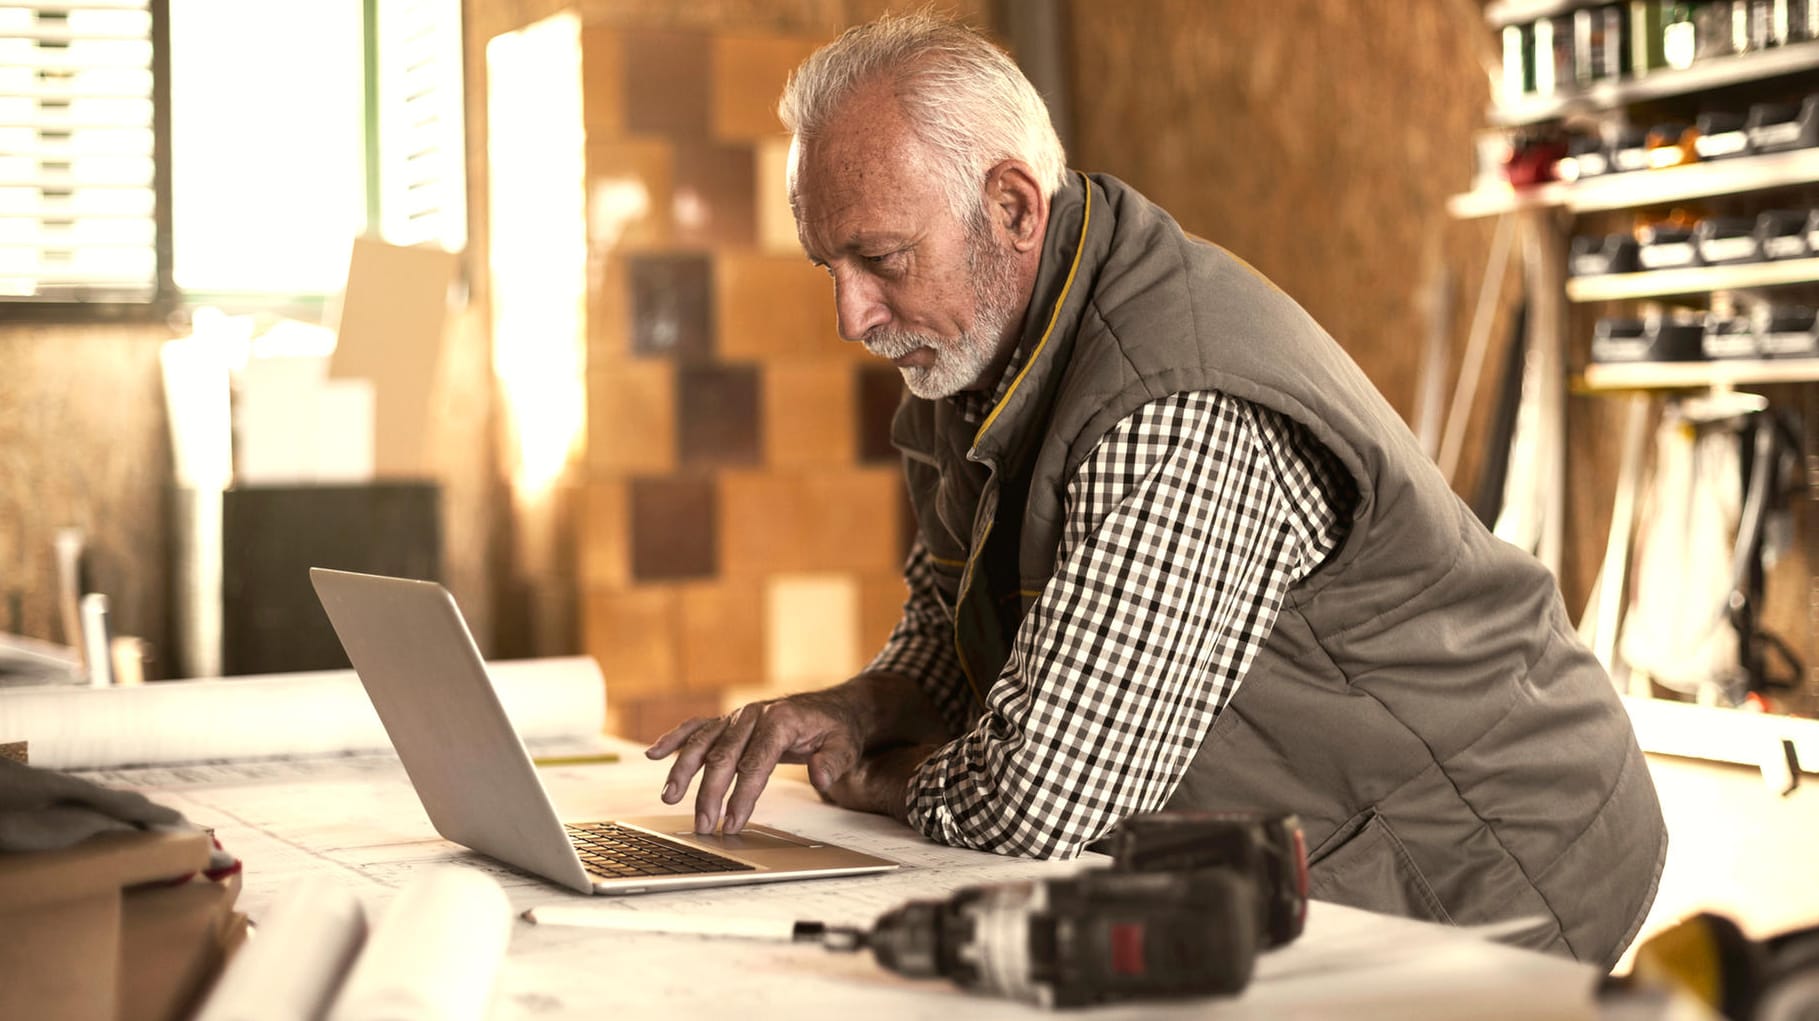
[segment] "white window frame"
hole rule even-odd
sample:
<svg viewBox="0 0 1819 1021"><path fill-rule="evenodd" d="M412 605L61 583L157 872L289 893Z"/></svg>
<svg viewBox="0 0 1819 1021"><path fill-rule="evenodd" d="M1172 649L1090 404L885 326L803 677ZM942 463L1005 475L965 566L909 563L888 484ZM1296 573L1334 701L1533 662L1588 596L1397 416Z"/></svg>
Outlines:
<svg viewBox="0 0 1819 1021"><path fill-rule="evenodd" d="M364 0L366 233L399 244L434 244L455 252L467 244L461 0ZM78 294L68 289L31 296L0 294L0 318L72 321L104 319L159 320L181 307L204 301L237 310L281 311L305 316L320 309L329 296L308 291L275 293L185 291L173 280L171 179L170 0L0 0L0 10L30 7L67 11L95 7L138 7L150 13L152 100L155 282L149 291L123 295Z"/></svg>

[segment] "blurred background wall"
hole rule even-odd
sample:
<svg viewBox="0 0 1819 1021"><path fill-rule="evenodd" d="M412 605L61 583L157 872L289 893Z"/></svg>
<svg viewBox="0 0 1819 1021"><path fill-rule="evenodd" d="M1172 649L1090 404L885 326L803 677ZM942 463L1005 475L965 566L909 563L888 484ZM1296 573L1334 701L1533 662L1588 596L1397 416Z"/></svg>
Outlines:
<svg viewBox="0 0 1819 1021"><path fill-rule="evenodd" d="M833 680L865 662L894 619L906 514L884 430L898 391L894 372L834 337L829 287L796 251L779 178L785 141L774 121L774 99L789 69L816 44L894 5L830 0L592 0L578 4L470 0L465 6L470 242L466 259L470 304L452 334L437 464L444 491L445 573L491 655L514 656L584 649L602 660L625 728L645 735L681 714L715 710L724 699ZM1449 222L1442 200L1468 187L1473 137L1489 98L1481 60L1489 43L1476 2L1428 0L1393 10L1335 0L1141 1L1127 4L960 3L957 12L1003 36L1046 17L1069 114L1062 126L1074 167L1118 175L1169 208L1185 227L1241 254L1303 303L1347 348L1406 418L1415 414L1429 293L1448 280L1454 292L1448 388L1489 243L1489 224ZM0 325L0 515L0 625L53 639L51 534L66 523L88 526L102 569L117 572L119 630L168 640L168 451L153 342L176 334L164 325ZM490 373L487 42L566 11L581 25L583 138L591 196L634 183L646 198L641 212L609 222L589 213L586 276L586 447L529 514L510 486L498 382ZM1459 487L1471 486L1476 460L1469 445Z"/></svg>

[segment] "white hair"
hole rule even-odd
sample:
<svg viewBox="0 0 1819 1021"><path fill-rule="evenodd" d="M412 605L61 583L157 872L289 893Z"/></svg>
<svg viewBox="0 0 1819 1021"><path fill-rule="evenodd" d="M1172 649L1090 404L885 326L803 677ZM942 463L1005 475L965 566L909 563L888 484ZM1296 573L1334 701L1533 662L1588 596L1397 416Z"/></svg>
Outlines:
<svg viewBox="0 0 1819 1021"><path fill-rule="evenodd" d="M1008 54L962 23L924 12L885 17L850 29L812 54L790 77L777 109L784 126L800 141L812 139L845 102L863 87L882 80L889 83L913 132L929 148L949 209L964 223L983 217L983 183L988 169L1006 159L1019 159L1031 167L1038 183L1050 198L1066 183L1065 153L1040 95Z"/></svg>

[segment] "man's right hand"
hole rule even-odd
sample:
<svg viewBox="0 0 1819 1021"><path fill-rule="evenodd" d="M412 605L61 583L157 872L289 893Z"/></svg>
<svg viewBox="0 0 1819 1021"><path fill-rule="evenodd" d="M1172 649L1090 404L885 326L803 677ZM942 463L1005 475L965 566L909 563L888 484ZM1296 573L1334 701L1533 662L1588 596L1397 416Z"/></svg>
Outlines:
<svg viewBox="0 0 1819 1021"><path fill-rule="evenodd" d="M779 763L807 764L811 783L824 794L857 764L869 738L863 721L871 707L855 704L861 693L848 684L841 687L748 704L723 717L690 719L657 739L645 752L653 760L676 754L661 796L664 803L679 804L696 772L702 773L694 811L696 831L736 833L746 824L773 770Z"/></svg>
<svg viewBox="0 0 1819 1021"><path fill-rule="evenodd" d="M810 782L825 797L838 801L836 786L857 768L868 748L904 745L940 745L951 738L935 707L917 683L903 675L867 671L836 687L746 705L724 717L691 719L663 735L645 751L652 760L676 755L661 796L665 803L679 804L696 773L701 773L695 812L696 831L736 833L746 824L773 770L779 763L807 764Z"/></svg>

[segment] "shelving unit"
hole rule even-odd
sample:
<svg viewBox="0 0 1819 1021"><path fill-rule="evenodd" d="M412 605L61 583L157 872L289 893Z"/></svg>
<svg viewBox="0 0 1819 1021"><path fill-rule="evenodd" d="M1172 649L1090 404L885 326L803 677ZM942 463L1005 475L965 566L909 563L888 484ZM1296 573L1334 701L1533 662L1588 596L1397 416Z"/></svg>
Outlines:
<svg viewBox="0 0 1819 1021"><path fill-rule="evenodd" d="M1449 213L1456 218L1469 219L1531 209L1560 208L1574 214L1659 205L1702 198L1748 193L1809 184L1819 180L1819 149L1807 149L1688 164L1671 168L1604 175L1575 182L1552 182L1521 190L1502 184L1454 196L1448 202Z"/></svg>
<svg viewBox="0 0 1819 1021"><path fill-rule="evenodd" d="M1571 279L1566 284L1566 296L1573 302L1596 302L1706 293L1714 291L1784 286L1819 281L1819 258L1800 259L1651 271Z"/></svg>
<svg viewBox="0 0 1819 1021"><path fill-rule="evenodd" d="M1527 394L1533 383L1536 430L1526 456L1534 459L1530 504L1545 524L1539 555L1552 566L1547 534L1566 513L1566 393L1612 394L1627 407L1610 540L1588 621L1593 648L1608 665L1616 665L1634 509L1648 452L1655 393L1721 391L1743 386L1814 384L1803 391L1809 417L1819 405L1819 358L1587 365L1575 372L1589 338L1569 332L1571 303L1616 302L1731 292L1748 302L1768 288L1796 289L1819 283L1819 257L1567 279L1564 256L1573 233L1608 231L1608 225L1574 226L1581 215L1651 209L1719 197L1742 209L1810 208L1819 189L1819 147L1557 182L1517 190L1501 182L1451 197L1447 211L1459 219L1511 215L1521 230L1529 310ZM1698 63L1687 69L1654 69L1642 77L1608 81L1546 97L1524 96L1490 110L1488 124L1510 128L1581 121L1588 115L1622 116L1642 125L1671 117L1688 121L1709 108L1744 110L1754 98L1786 98L1819 90L1819 38ZM1627 695L1624 700L1645 751L1819 773L1819 722ZM1492 31L1606 5L1609 0L1492 0L1483 11Z"/></svg>
<svg viewBox="0 0 1819 1021"><path fill-rule="evenodd" d="M1494 125L1511 127L1536 124L1582 113L1608 110L1631 104L1692 94L1819 69L1819 40L1809 40L1792 45L1708 60L1684 69L1658 69L1641 78L1601 82L1584 89L1549 97L1530 98L1493 110L1490 120ZM1569 9L1588 4L1570 4Z"/></svg>
<svg viewBox="0 0 1819 1021"><path fill-rule="evenodd" d="M1659 389L1696 389L1727 388L1743 385L1819 382L1819 358L1798 359L1728 360L1587 365L1581 381L1583 389L1589 391L1613 391Z"/></svg>

